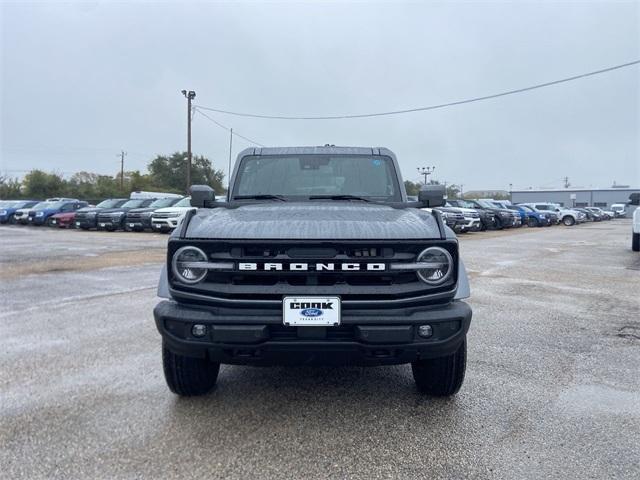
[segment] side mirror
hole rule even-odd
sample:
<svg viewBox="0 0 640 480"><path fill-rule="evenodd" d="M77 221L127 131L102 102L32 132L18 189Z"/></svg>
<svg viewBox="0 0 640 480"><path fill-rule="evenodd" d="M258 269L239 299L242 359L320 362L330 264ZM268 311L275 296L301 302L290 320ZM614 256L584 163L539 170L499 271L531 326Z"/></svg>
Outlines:
<svg viewBox="0 0 640 480"><path fill-rule="evenodd" d="M211 203L215 202L215 193L213 189L207 185L192 185L190 189L191 198L190 201L191 206L199 208L205 208L209 207Z"/></svg>
<svg viewBox="0 0 640 480"><path fill-rule="evenodd" d="M423 185L420 190L418 197L418 201L426 207L432 208L435 207L444 206L445 202L445 193L446 191L444 185Z"/></svg>

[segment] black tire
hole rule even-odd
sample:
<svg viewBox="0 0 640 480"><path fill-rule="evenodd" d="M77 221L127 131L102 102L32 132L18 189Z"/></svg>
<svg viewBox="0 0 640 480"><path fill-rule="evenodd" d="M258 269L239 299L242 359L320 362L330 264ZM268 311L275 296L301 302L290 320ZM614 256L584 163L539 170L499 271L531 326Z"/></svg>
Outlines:
<svg viewBox="0 0 640 480"><path fill-rule="evenodd" d="M563 216L562 223L566 226L572 226L576 223L574 218L568 215L564 217Z"/></svg>
<svg viewBox="0 0 640 480"><path fill-rule="evenodd" d="M640 233L633 233L632 236L632 250L636 252L640 251Z"/></svg>
<svg viewBox="0 0 640 480"><path fill-rule="evenodd" d="M170 390L174 393L181 396L196 396L206 394L212 390L216 383L219 371L220 364L210 362L205 359L188 357L173 353L163 344L162 350L163 368L166 382Z"/></svg>
<svg viewBox="0 0 640 480"><path fill-rule="evenodd" d="M539 222L537 218L533 217L529 217L528 222L528 226L531 227L537 227L539 226Z"/></svg>
<svg viewBox="0 0 640 480"><path fill-rule="evenodd" d="M46 221L45 223L47 227L54 227L55 225L53 223L53 218L49 217Z"/></svg>
<svg viewBox="0 0 640 480"><path fill-rule="evenodd" d="M458 392L463 383L466 369L466 338L461 344L456 352L448 356L434 359L419 360L412 363L412 370L414 379L419 392L434 396L451 396Z"/></svg>

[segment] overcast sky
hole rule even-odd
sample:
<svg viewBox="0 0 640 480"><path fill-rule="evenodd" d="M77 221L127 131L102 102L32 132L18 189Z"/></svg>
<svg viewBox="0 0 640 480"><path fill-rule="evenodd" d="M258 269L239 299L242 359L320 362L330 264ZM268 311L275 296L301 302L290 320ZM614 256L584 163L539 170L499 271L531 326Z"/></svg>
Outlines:
<svg viewBox="0 0 640 480"><path fill-rule="evenodd" d="M278 3L73 2L2 2L1 171L17 177L34 167L68 174L81 170L113 174L119 169L119 150L127 150L126 169L144 169L153 155L185 149L186 105L180 89L196 90L196 104L244 112L290 115L326 115L376 112L441 103L523 87L640 59L640 10L638 2L575 3L519 2L425 4L377 3ZM388 147L398 155L405 179L418 180L416 167L435 165L437 180L465 184L464 189L559 186L566 175L574 186L610 186L612 182L640 185L640 67L635 66L606 74L517 95L439 110L371 119L301 122L250 119L210 113L215 119L261 144L279 146L331 144ZM229 134L198 114L194 117L193 150L214 160L214 167L227 169ZM236 137L233 156L251 144Z"/></svg>

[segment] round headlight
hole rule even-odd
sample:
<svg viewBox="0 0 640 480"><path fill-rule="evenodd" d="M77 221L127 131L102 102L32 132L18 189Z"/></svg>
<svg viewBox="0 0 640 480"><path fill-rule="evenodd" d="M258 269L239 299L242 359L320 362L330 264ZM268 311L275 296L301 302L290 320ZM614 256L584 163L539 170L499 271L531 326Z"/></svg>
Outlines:
<svg viewBox="0 0 640 480"><path fill-rule="evenodd" d="M431 285L438 285L443 283L451 276L453 269L453 261L450 253L446 250L440 247L430 247L418 254L417 263L427 263L431 264L429 267L416 271L421 280Z"/></svg>
<svg viewBox="0 0 640 480"><path fill-rule="evenodd" d="M199 248L191 246L185 246L177 250L173 256L172 261L172 270L177 279L184 283L191 284L195 284L203 280L207 274L207 270L202 268L195 268L189 265L189 263L196 262L207 262L207 255Z"/></svg>

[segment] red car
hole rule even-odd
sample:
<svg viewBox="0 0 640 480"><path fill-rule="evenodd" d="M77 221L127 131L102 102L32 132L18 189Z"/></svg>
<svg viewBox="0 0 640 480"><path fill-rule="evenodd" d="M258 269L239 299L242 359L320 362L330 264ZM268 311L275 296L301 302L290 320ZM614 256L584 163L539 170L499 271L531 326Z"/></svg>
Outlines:
<svg viewBox="0 0 640 480"><path fill-rule="evenodd" d="M52 216L50 222L52 227L69 228L75 228L75 220L76 212L75 211L71 212L65 212L56 214Z"/></svg>

